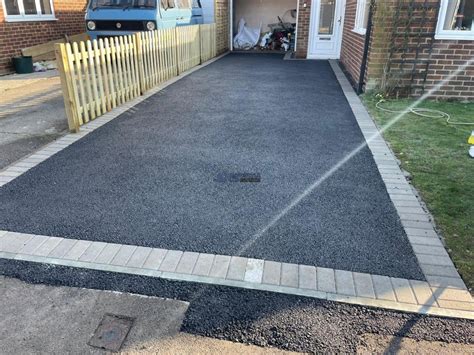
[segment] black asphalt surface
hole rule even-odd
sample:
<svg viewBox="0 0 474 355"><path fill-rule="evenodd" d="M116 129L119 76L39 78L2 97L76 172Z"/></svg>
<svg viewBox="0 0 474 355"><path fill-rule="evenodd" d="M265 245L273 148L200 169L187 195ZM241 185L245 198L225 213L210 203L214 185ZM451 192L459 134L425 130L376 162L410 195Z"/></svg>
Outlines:
<svg viewBox="0 0 474 355"><path fill-rule="evenodd" d="M184 78L81 140L0 189L0 229L46 235L201 252L243 256L423 280L421 271L369 151L366 147L328 178L257 239L255 235L313 183L364 141L347 102L327 61L284 61L280 55L232 54ZM248 182L239 182L242 175Z"/></svg>
<svg viewBox="0 0 474 355"><path fill-rule="evenodd" d="M308 353L354 353L362 335L367 333L412 338L418 340L425 340L474 344L473 321L450 319L389 311L282 294L185 282L179 282L138 276L104 272L25 262L4 260L0 259L0 274L18 278L29 283L43 283L58 286L67 286L103 289L177 299L190 302L182 327L182 331L194 334L239 342Z"/></svg>

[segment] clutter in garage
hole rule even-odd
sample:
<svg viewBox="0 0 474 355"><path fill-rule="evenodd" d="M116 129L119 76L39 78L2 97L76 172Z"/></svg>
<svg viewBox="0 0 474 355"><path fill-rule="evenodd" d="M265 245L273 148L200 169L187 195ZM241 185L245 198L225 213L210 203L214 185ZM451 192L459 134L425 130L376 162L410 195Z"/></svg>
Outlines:
<svg viewBox="0 0 474 355"><path fill-rule="evenodd" d="M263 14L260 19L253 14L252 19L252 23L247 22L246 17L241 17L236 27L236 31L233 41L233 46L235 50L250 50L273 51L290 51L294 50L295 42L295 34L297 13L296 9L290 9L280 16L276 16L274 23L265 23Z"/></svg>

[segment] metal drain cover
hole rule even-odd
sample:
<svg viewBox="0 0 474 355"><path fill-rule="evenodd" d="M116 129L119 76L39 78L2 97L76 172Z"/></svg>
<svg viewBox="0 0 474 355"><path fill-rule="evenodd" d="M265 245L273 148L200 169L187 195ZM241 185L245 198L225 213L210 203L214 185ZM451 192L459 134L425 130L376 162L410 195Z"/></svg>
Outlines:
<svg viewBox="0 0 474 355"><path fill-rule="evenodd" d="M230 182L253 183L257 183L261 182L261 178L260 174L256 173L219 173L214 180L215 182L219 182L223 183Z"/></svg>
<svg viewBox="0 0 474 355"><path fill-rule="evenodd" d="M119 315L105 314L96 330L88 343L91 346L115 352L119 351L131 328L133 326L134 318Z"/></svg>

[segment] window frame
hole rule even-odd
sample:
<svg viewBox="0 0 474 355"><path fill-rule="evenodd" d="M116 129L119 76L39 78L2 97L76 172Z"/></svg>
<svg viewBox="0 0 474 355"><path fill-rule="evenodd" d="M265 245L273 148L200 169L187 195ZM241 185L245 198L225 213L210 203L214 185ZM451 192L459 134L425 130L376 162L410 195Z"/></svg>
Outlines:
<svg viewBox="0 0 474 355"><path fill-rule="evenodd" d="M454 30L444 30L444 24L446 20L447 13L448 7L448 0L441 0L441 4L438 19L435 36L435 39L448 40L463 40L474 41L474 25L470 31Z"/></svg>
<svg viewBox="0 0 474 355"><path fill-rule="evenodd" d="M53 0L48 0L50 4L51 10L51 14L44 15L39 13L41 10L41 5L40 0L35 0L35 4L37 12L37 14L31 15L26 15L25 13L23 0L18 0L18 4L20 15L10 15L7 13L7 9L5 4L5 0L2 0L2 3L5 21L8 22L26 22L49 21L56 21L57 19L55 15Z"/></svg>
<svg viewBox="0 0 474 355"><path fill-rule="evenodd" d="M355 18L354 27L352 31L361 35L366 35L367 28L364 27L365 6L366 6L369 1L369 5L370 4L369 0L357 0L356 14Z"/></svg>

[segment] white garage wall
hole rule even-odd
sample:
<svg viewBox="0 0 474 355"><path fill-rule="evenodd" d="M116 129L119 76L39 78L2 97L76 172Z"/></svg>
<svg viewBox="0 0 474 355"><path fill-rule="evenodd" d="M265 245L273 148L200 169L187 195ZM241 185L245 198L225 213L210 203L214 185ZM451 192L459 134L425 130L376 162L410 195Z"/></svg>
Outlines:
<svg viewBox="0 0 474 355"><path fill-rule="evenodd" d="M234 23L234 32L236 31L238 23L243 16L247 23L250 27L259 27L262 22L262 32L265 32L269 30L268 24L279 22L277 16L280 16L284 22L296 22L296 19L292 19L289 10L297 8L297 0L233 0L234 6L234 11L233 15Z"/></svg>

